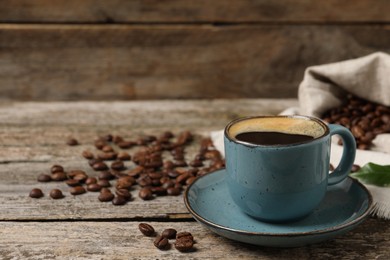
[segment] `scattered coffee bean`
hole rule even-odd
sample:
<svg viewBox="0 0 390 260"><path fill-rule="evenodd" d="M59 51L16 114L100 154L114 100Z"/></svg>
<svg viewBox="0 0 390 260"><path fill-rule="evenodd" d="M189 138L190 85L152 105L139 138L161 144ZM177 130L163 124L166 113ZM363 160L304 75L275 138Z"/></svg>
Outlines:
<svg viewBox="0 0 390 260"><path fill-rule="evenodd" d="M79 181L74 179L70 179L66 181L66 184L71 187L79 186L81 185Z"/></svg>
<svg viewBox="0 0 390 260"><path fill-rule="evenodd" d="M50 191L50 197L54 199L60 199L64 197L62 191L58 189L54 189Z"/></svg>
<svg viewBox="0 0 390 260"><path fill-rule="evenodd" d="M92 167L95 171L103 171L108 170L108 168L107 164L106 164L103 162L97 162L93 164Z"/></svg>
<svg viewBox="0 0 390 260"><path fill-rule="evenodd" d="M114 152L114 149L109 145L105 145L101 150L106 153L113 152Z"/></svg>
<svg viewBox="0 0 390 260"><path fill-rule="evenodd" d="M131 160L131 156L126 152L119 152L117 156L117 159L122 161L126 161Z"/></svg>
<svg viewBox="0 0 390 260"><path fill-rule="evenodd" d="M95 183L90 183L92 184L87 185L87 190L93 192L97 192L101 190L102 188L99 184Z"/></svg>
<svg viewBox="0 0 390 260"><path fill-rule="evenodd" d="M103 136L99 139L109 142L112 142L113 140L113 136L111 134L108 134Z"/></svg>
<svg viewBox="0 0 390 260"><path fill-rule="evenodd" d="M51 168L51 173L60 172L64 172L64 168L60 165L53 165Z"/></svg>
<svg viewBox="0 0 390 260"><path fill-rule="evenodd" d="M85 173L80 173L76 174L73 178L73 179L79 181L77 182L83 183L88 179L88 175Z"/></svg>
<svg viewBox="0 0 390 260"><path fill-rule="evenodd" d="M153 199L153 194L150 188L144 187L146 188L142 188L139 192L139 197L144 200L149 200Z"/></svg>
<svg viewBox="0 0 390 260"><path fill-rule="evenodd" d="M167 228L169 229L165 229L162 233L161 235L164 237L166 237L168 239L174 239L176 236L177 232L176 230L172 228Z"/></svg>
<svg viewBox="0 0 390 260"><path fill-rule="evenodd" d="M128 201L131 200L132 196L130 192L126 189L119 189L115 191L116 195L124 198Z"/></svg>
<svg viewBox="0 0 390 260"><path fill-rule="evenodd" d="M102 187L111 187L111 185L109 181L104 179L100 179L102 180L98 180L97 184L101 186Z"/></svg>
<svg viewBox="0 0 390 260"><path fill-rule="evenodd" d="M188 232L179 232L181 233L177 233L176 237L175 248L180 251L183 252L187 252L193 249L194 241L192 234Z"/></svg>
<svg viewBox="0 0 390 260"><path fill-rule="evenodd" d="M114 161L111 165L111 169L117 170L120 171L125 169L124 163L123 162L119 160L120 161Z"/></svg>
<svg viewBox="0 0 390 260"><path fill-rule="evenodd" d="M84 187L82 186L74 186L76 187L72 187L70 190L70 193L73 195L77 195L84 194L86 191Z"/></svg>
<svg viewBox="0 0 390 260"><path fill-rule="evenodd" d="M56 172L52 174L51 179L54 181L63 181L68 179L67 174L64 172Z"/></svg>
<svg viewBox="0 0 390 260"><path fill-rule="evenodd" d="M98 176L98 179L101 180L111 180L115 178L115 176L109 171L101 171Z"/></svg>
<svg viewBox="0 0 390 260"><path fill-rule="evenodd" d="M47 174L40 174L37 179L39 183L40 182L50 182L51 180L51 176Z"/></svg>
<svg viewBox="0 0 390 260"><path fill-rule="evenodd" d="M154 244L158 249L163 250L168 248L169 244L169 242L167 238L162 236L157 236L154 241Z"/></svg>
<svg viewBox="0 0 390 260"><path fill-rule="evenodd" d="M122 205L126 204L127 200L127 199L121 196L115 196L112 201L112 204L117 206L118 205Z"/></svg>
<svg viewBox="0 0 390 260"><path fill-rule="evenodd" d="M107 145L107 142L103 140L99 139L97 140L96 140L94 144L96 148L100 150L105 146Z"/></svg>
<svg viewBox="0 0 390 260"><path fill-rule="evenodd" d="M110 192L106 192L108 191L103 192L101 191L98 197L98 200L102 202L108 202L113 200L115 196Z"/></svg>
<svg viewBox="0 0 390 260"><path fill-rule="evenodd" d="M71 146L75 146L79 144L78 140L77 140L74 138L69 138L66 143L67 145Z"/></svg>
<svg viewBox="0 0 390 260"><path fill-rule="evenodd" d="M154 228L150 225L146 223L140 223L139 225L139 229L143 235L144 234L146 236L152 236L156 233L155 232Z"/></svg>
<svg viewBox="0 0 390 260"><path fill-rule="evenodd" d="M186 181L186 185L190 185L191 184L197 179L197 177L193 177L195 176L188 178Z"/></svg>
<svg viewBox="0 0 390 260"><path fill-rule="evenodd" d="M86 159L93 159L94 157L93 153L87 150L86 150L82 152L82 156Z"/></svg>
<svg viewBox="0 0 390 260"><path fill-rule="evenodd" d="M40 198L44 196L44 195L41 189L37 188L35 188L31 190L29 194L30 197L33 198Z"/></svg>
<svg viewBox="0 0 390 260"><path fill-rule="evenodd" d="M115 160L117 157L117 153L113 152L106 152L104 153L100 153L97 155L99 159L104 160Z"/></svg>
<svg viewBox="0 0 390 260"><path fill-rule="evenodd" d="M87 185L97 183L97 179L94 177L89 177L85 180L85 184Z"/></svg>
<svg viewBox="0 0 390 260"><path fill-rule="evenodd" d="M169 187L171 188L167 188L167 194L172 196L176 196L180 195L181 191L179 188L175 187Z"/></svg>

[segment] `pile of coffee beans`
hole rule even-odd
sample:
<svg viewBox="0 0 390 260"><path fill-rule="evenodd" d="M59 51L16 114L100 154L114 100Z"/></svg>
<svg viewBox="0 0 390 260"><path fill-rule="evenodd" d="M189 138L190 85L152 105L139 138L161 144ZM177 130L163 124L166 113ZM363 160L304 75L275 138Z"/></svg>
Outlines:
<svg viewBox="0 0 390 260"><path fill-rule="evenodd" d="M221 155L215 148L210 138L202 138L199 144L199 150L192 160L185 160L186 148L194 139L193 134L188 131L181 132L176 137L170 130L158 135L145 135L133 140L126 140L122 137L109 134L98 138L94 141L95 151L86 150L82 152L81 156L87 159L93 173L89 174L82 170L75 170L65 171L61 165L53 165L48 173L42 173L37 178L38 182L65 182L69 187L69 193L75 196L90 192L99 193L97 199L102 202L111 202L115 206L123 205L132 200L131 190L136 186L140 187L138 197L145 201L154 199L159 196L179 196L185 187L190 184L199 176L224 167L225 163ZM50 191L50 198L59 199L65 197L60 189ZM33 198L39 198L43 196L34 189L29 195ZM77 145L78 141L73 138L67 140L67 145ZM126 150L132 149L132 155ZM110 188L115 187L114 193Z"/></svg>
<svg viewBox="0 0 390 260"><path fill-rule="evenodd" d="M379 134L386 133L390 133L390 107L385 106L362 99L352 95L348 95L345 102L340 106L329 110L322 116L323 120L329 123L338 124L342 125L349 129L355 137L357 145L357 148L365 150L369 149L373 139Z"/></svg>
<svg viewBox="0 0 390 260"><path fill-rule="evenodd" d="M170 249L170 245L169 240L172 239L176 239L174 243L175 248L181 252L188 252L193 251L194 239L191 233L187 232L178 232L172 228L165 229L161 234L157 234L152 226L146 223L139 223L139 229L143 235L150 237L155 237L154 242L154 246L161 250L166 250Z"/></svg>

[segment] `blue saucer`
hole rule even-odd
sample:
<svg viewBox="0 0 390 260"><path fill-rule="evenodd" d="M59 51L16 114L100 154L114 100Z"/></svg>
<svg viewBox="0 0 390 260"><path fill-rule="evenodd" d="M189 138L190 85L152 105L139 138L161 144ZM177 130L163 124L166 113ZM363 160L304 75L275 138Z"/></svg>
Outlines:
<svg viewBox="0 0 390 260"><path fill-rule="evenodd" d="M279 224L275 224L263 222L250 217L241 211L231 200L225 181L226 170L223 169L203 176L199 178L187 188L184 198L186 206L195 219L213 232L230 239L256 245L279 247L295 247L319 242L330 239L345 233L356 227L368 216L373 204L371 195L365 187L357 181L349 177L345 180L337 185L329 186L327 194L323 201L315 211L305 218L295 222Z"/></svg>

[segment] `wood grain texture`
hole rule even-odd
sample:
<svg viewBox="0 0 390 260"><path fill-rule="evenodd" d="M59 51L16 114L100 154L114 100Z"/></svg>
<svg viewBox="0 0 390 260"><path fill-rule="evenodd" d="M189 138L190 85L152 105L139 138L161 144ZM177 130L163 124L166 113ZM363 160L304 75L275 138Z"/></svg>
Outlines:
<svg viewBox="0 0 390 260"><path fill-rule="evenodd" d="M390 232L390 222L376 219L370 219L354 230L333 240L305 247L284 249L254 246L232 241L216 235L194 222L147 222L153 225L157 232L161 232L166 228L174 228L180 231L187 231L192 233L195 239L194 252L180 253L172 246L170 250L161 251L154 247L152 238L143 236L138 229L139 222L66 222L59 223L55 222L31 222L25 223L3 222L0 239L0 258L6 259L138 259L284 259L388 259L390 255L388 248L390 244L389 240L385 238ZM171 240L171 244L175 242Z"/></svg>
<svg viewBox="0 0 390 260"><path fill-rule="evenodd" d="M181 98L251 98L262 97L277 98L296 97L298 86L302 79L305 67L359 57L377 51L390 52L390 26L382 25L352 26L284 25L200 26L190 25L152 26L118 25L10 25L2 24L0 28L0 95L1 99L26 100L97 100Z"/></svg>
<svg viewBox="0 0 390 260"><path fill-rule="evenodd" d="M113 0L109 1L101 0L85 0L81 1L75 0L58 0L54 1L42 0L31 1L27 0L1 0L0 5L0 22L56 22L75 23L95 22L149 23L175 23L192 22L198 23L229 22L347 22L390 22L390 18L387 12L390 8L390 3L385 0L374 0L340 1L336 0L324 1L296 0L281 0L277 1L261 0L247 0L233 1L215 0L211 1L205 0L166 0L162 1L156 0Z"/></svg>

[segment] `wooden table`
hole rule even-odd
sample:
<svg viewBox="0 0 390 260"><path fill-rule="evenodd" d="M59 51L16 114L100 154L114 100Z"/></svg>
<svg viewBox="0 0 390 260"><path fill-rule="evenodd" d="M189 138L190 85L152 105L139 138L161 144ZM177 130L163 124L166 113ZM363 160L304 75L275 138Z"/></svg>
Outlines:
<svg viewBox="0 0 390 260"><path fill-rule="evenodd" d="M171 130L177 133L183 130L190 130L197 134L194 144L188 150L186 157L191 158L198 149L196 140L210 131L223 128L230 120L239 116L266 114L275 114L286 108L297 104L297 100L226 100L176 101L165 101L104 102L40 103L13 103L3 102L0 106L0 162L1 166L0 199L0 259L7 259L203 259L264 259L275 258L288 259L292 258L301 259L335 258L354 259L390 259L390 222L372 217L353 231L333 240L305 247L288 249L258 247L228 240L209 231L193 220L184 205L182 196L172 196L160 197L150 201L143 201L137 197L137 190L133 191L134 200L123 206L114 206L110 203L101 203L96 199L97 195L92 193L72 197L64 183L38 183L36 179L39 173L48 172L52 164L61 164L67 169L81 169L93 173L80 153L86 149L93 149L93 139L100 135L109 133L132 137L145 133L160 133L165 130ZM178 252L175 248L165 251L161 251L154 247L151 238L143 236L138 229L139 222L151 223L159 232L168 227L192 233L196 240L195 251L187 254ZM53 187L60 187L65 193L66 197L61 200L51 200L47 194ZM30 190L35 187L41 187L46 196L37 200L28 196ZM65 145L65 139L70 136L77 138L82 145L72 147Z"/></svg>

